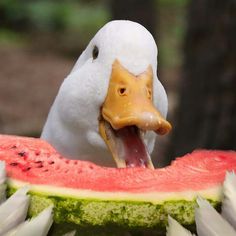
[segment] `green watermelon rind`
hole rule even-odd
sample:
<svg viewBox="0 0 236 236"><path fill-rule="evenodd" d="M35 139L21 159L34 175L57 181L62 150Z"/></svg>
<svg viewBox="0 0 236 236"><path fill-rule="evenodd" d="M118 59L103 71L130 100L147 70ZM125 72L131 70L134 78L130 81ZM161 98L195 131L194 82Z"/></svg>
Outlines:
<svg viewBox="0 0 236 236"><path fill-rule="evenodd" d="M209 200L214 207L220 206L221 198L220 194L214 195L211 190L195 192L191 200L188 195L185 200L183 197L179 198L173 194L173 199L169 199L165 201L155 202L133 199L126 200L118 199L97 199L91 196L87 196L86 198L79 196L71 196L63 194L65 189L61 187L61 194L48 190L44 192L35 185L31 185L32 189L29 193L31 196L31 201L29 211L29 216L31 217L36 215L44 209L53 204L54 206L54 220L56 224L65 223L72 223L82 227L93 226L105 226L105 227L114 225L126 228L164 228L167 224L167 216L170 215L184 225L192 225L194 222L194 213L196 205L196 197L199 195ZM8 180L8 195L10 195L24 183L22 182L19 186L19 181ZM220 192L221 187L217 190Z"/></svg>

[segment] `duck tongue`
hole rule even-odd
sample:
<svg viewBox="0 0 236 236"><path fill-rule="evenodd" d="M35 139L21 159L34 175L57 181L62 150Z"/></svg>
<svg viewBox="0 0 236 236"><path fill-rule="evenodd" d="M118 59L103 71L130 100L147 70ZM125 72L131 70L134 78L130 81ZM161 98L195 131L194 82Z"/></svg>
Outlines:
<svg viewBox="0 0 236 236"><path fill-rule="evenodd" d="M135 126L128 126L126 127L125 127L115 131L116 135L116 137L119 141L119 148L118 155L125 161L126 167L146 167L153 168L152 163L145 144L141 137L140 130Z"/></svg>

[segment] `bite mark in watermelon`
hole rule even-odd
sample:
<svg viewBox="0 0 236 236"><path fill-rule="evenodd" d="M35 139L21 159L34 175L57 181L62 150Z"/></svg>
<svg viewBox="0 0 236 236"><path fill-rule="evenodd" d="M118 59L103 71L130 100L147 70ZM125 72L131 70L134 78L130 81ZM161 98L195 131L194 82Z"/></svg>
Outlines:
<svg viewBox="0 0 236 236"><path fill-rule="evenodd" d="M236 151L213 151L199 150L176 160L169 166L165 168L153 170L141 168L128 168L122 169L101 167L87 161L69 160L61 156L45 141L38 139L1 135L0 140L0 160L6 161L6 167L10 192L24 185L30 185L32 200L30 210L30 215L34 215L53 203L55 212L54 219L57 222L75 223L79 225L121 225L127 227L158 227L166 224L168 213L181 223L186 225L194 223L194 214L196 195L202 196L216 205L221 201L222 184L227 170L236 170Z"/></svg>

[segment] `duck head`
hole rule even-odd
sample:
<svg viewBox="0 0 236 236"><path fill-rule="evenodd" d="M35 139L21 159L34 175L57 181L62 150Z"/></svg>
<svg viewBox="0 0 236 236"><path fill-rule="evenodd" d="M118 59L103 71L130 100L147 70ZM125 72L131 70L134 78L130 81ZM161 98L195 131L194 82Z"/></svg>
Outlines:
<svg viewBox="0 0 236 236"><path fill-rule="evenodd" d="M99 30L80 57L69 75L64 81L54 102L43 130L42 137L50 142L62 154L71 158L82 158L94 161L99 164L106 165L113 158L118 167L129 167L138 166L154 168L149 154L153 151L156 134L164 135L170 131L172 125L165 119L167 112L167 97L164 89L156 75L157 65L157 48L153 37L144 27L137 23L129 21L112 21Z"/></svg>

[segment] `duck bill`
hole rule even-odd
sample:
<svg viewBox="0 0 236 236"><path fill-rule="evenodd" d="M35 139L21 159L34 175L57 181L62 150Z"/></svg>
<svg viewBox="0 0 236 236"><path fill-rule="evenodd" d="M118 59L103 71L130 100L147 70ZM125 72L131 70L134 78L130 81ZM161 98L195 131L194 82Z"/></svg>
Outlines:
<svg viewBox="0 0 236 236"><path fill-rule="evenodd" d="M115 161L118 167L134 167L138 166L150 168L154 168L145 144L143 138L146 131L152 131L162 135L167 133L170 131L171 127L170 123L164 119L158 110L153 106L153 75L151 66L148 67L146 71L136 76L131 73L120 64L118 60L115 60L113 64L110 81L106 98L101 109L101 118L99 122L99 130L102 137L110 150Z"/></svg>

